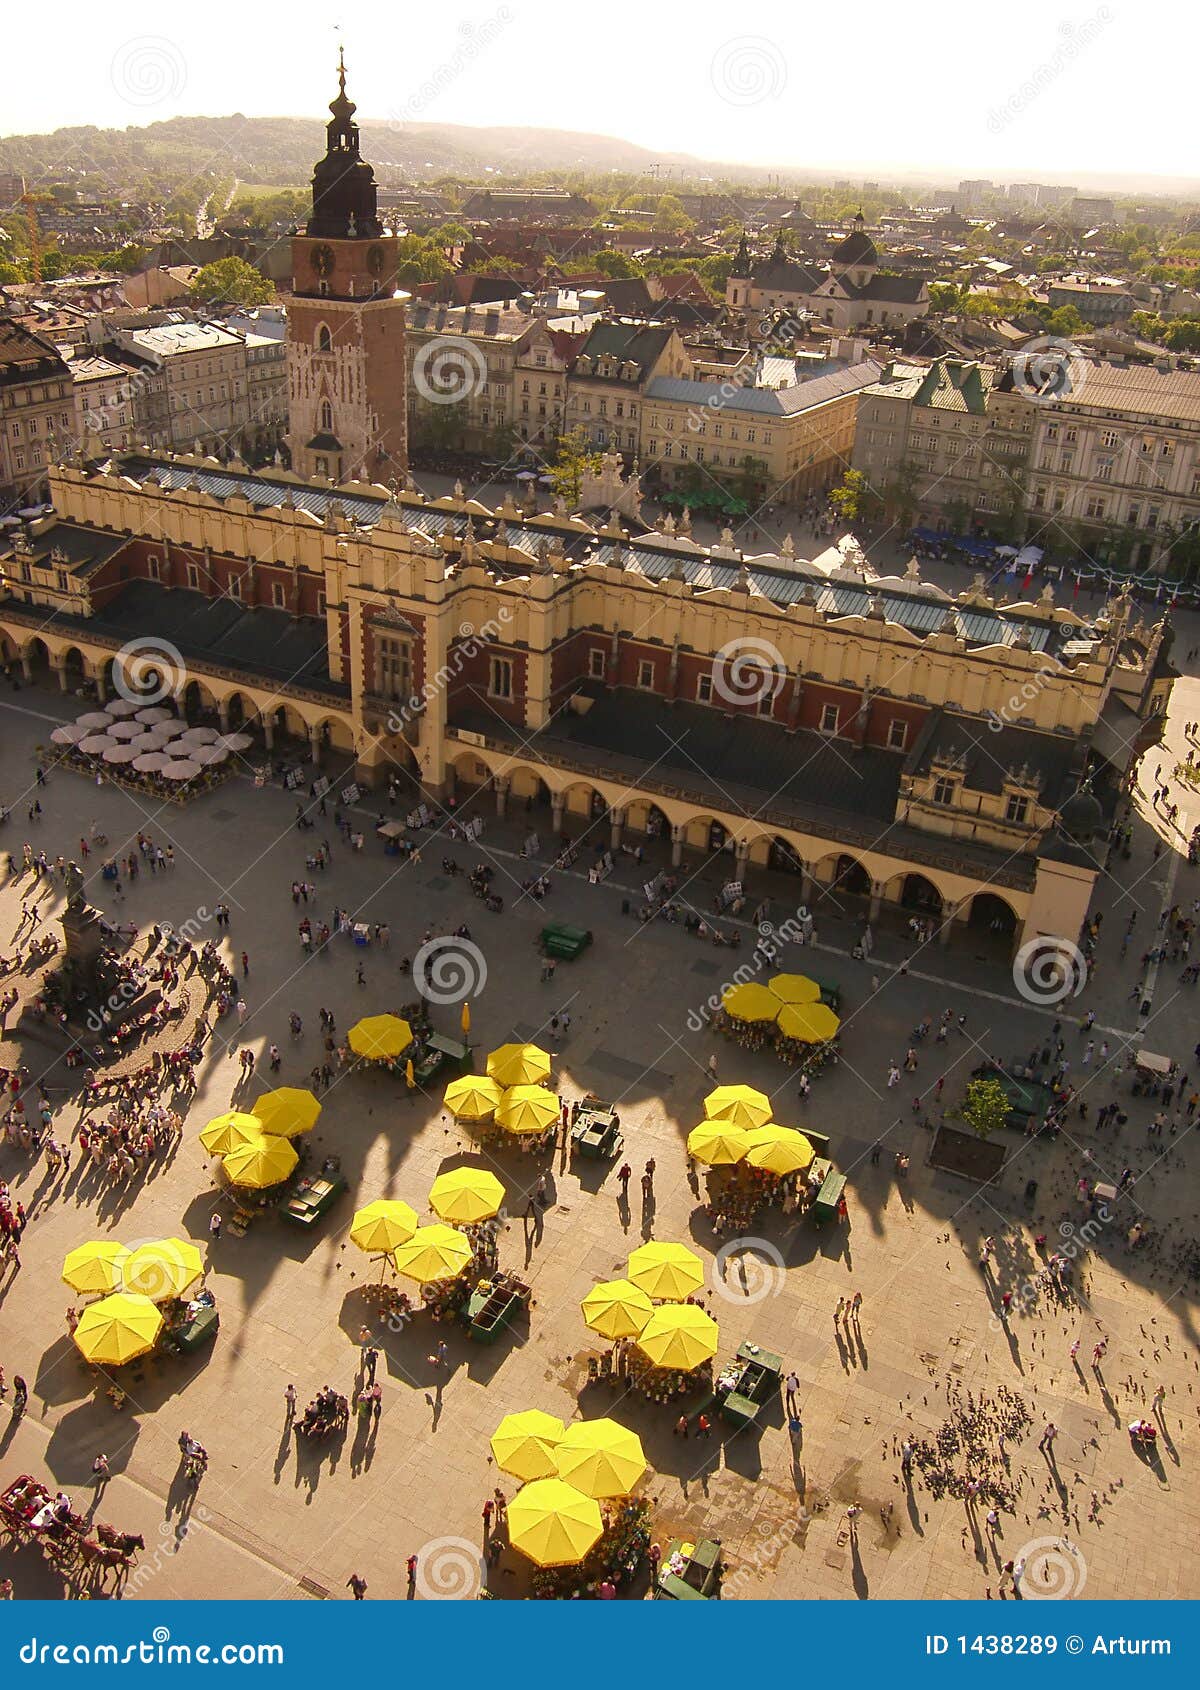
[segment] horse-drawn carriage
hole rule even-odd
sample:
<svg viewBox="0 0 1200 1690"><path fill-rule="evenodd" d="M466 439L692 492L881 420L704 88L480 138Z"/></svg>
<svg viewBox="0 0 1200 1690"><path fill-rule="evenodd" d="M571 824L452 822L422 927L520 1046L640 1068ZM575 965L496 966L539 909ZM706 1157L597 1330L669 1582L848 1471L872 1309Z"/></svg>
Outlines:
<svg viewBox="0 0 1200 1690"><path fill-rule="evenodd" d="M75 1512L62 1492L53 1495L44 1484L30 1475L22 1475L10 1483L0 1495L0 1534L23 1544L35 1544L67 1580L88 1583L92 1573L112 1570L118 1579L135 1564L137 1552L145 1547L142 1535L120 1532L103 1522L90 1523L86 1517Z"/></svg>

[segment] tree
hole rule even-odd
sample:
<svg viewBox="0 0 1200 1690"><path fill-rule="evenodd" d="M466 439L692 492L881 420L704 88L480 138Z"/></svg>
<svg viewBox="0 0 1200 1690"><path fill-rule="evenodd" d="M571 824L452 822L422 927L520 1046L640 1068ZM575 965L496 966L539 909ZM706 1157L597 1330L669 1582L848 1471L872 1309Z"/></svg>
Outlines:
<svg viewBox="0 0 1200 1690"><path fill-rule="evenodd" d="M1051 334L1061 338L1069 339L1086 332L1088 326L1074 306L1065 305L1047 314L1044 319L1046 328Z"/></svg>
<svg viewBox="0 0 1200 1690"><path fill-rule="evenodd" d="M418 445L434 451L455 450L461 448L469 416L467 404L461 400L446 404L423 402L416 409L414 434Z"/></svg>
<svg viewBox="0 0 1200 1690"><path fill-rule="evenodd" d="M611 279L631 279L644 277L645 272L641 265L630 256L613 249L602 249L594 255L590 263L584 269L592 269Z"/></svg>
<svg viewBox="0 0 1200 1690"><path fill-rule="evenodd" d="M1162 336L1163 344L1171 351L1192 352L1200 351L1200 319L1190 318L1182 318L1167 324Z"/></svg>
<svg viewBox="0 0 1200 1690"><path fill-rule="evenodd" d="M266 303L274 298L274 286L251 265L241 258L231 256L206 265L198 273L192 285L191 293L198 299L214 303L253 306Z"/></svg>
<svg viewBox="0 0 1200 1690"><path fill-rule="evenodd" d="M1005 1125L1010 1111L1009 1099L1000 1081L991 1077L968 1081L958 1118L981 1139L987 1139L992 1133Z"/></svg>
<svg viewBox="0 0 1200 1690"><path fill-rule="evenodd" d="M918 466L910 460L904 459L899 464L894 475L883 490L884 504L896 522L906 529L911 525L918 509L917 486L920 472Z"/></svg>
<svg viewBox="0 0 1200 1690"><path fill-rule="evenodd" d="M869 509L873 509L878 502L878 497L871 488L866 476L862 471L851 469L846 471L841 482L830 491L829 499L841 518L848 523L864 519Z"/></svg>
<svg viewBox="0 0 1200 1690"><path fill-rule="evenodd" d="M599 473L601 465L601 454L592 448L582 428L560 437L555 454L548 467L555 495L564 499L569 506L576 506L580 500L582 480L586 473Z"/></svg>
<svg viewBox="0 0 1200 1690"><path fill-rule="evenodd" d="M680 233L692 230L695 226L693 222L687 215L679 198L672 194L664 194L660 196L654 215L653 228L658 233Z"/></svg>

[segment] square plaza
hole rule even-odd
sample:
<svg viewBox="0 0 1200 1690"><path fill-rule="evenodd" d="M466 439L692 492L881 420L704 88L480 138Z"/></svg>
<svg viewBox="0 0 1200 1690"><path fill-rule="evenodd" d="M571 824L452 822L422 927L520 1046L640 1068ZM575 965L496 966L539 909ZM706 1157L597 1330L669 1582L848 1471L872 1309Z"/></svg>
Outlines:
<svg viewBox="0 0 1200 1690"><path fill-rule="evenodd" d="M219 791L169 807L62 770L35 786L36 751L76 701L29 686L4 695L0 764L8 849L74 857L94 821L113 855L129 855L140 833L173 850L173 867L126 882L119 902L90 856L85 895L108 918L213 938L238 974L247 1014L217 1021L176 1146L128 1181L113 1181L75 1153L65 1174L5 1142L0 1170L30 1222L0 1289L0 1366L30 1384L26 1414L0 1421L0 1479L43 1473L82 1503L101 1450L113 1468L100 1513L147 1541L127 1597L340 1597L356 1573L376 1597L404 1595L406 1558L419 1556L418 1597L476 1594L484 1501L503 1485L487 1443L505 1413L535 1407L569 1420L611 1414L642 1436L655 1541L720 1539L727 1598L968 1597L999 1592L1005 1562L1023 1562L1022 1595L1193 1596L1188 1546L1195 1536L1196 1371L1192 1120L1148 1138L1156 1105L1131 1094L1130 1052L1146 1046L1190 1065L1196 1000L1164 966L1148 1020L1128 993L1162 908L1191 904L1194 872L1173 850L1156 855L1154 811L1141 793L1133 857L1093 900L1107 918L1087 990L1059 1008L1024 1002L1007 965L971 941L916 946L902 925L881 928L869 962L850 957L860 925L830 897L816 907L816 948L789 943L775 965L835 982L843 990L841 1063L818 1074L807 1099L773 1052L744 1050L704 1024L705 1005L751 954L755 934L743 920L739 950L717 949L673 925L635 920L647 867L622 856L608 881L590 884L587 825L571 818L582 851L540 904L520 892L536 867L518 853L531 827L549 840L549 816L497 814L481 793L482 837L468 845L436 826L413 834L420 853L388 857L374 831L387 799L367 793L346 814L364 849L349 848L329 814L296 831L297 794L255 780L253 755ZM334 1077L309 1149L338 1159L350 1192L311 1235L271 1215L210 1240L210 1216L233 1210L197 1137L205 1121L274 1083L304 1086L321 1055L319 1009L333 1010L340 1038L357 1016L396 1009L414 995L400 961L465 922L487 965L470 1017L476 1060L508 1038L535 1040L553 1053L552 1086L569 1102L591 1091L618 1107L633 1184L622 1204L616 1165L479 1145L444 1110L440 1087L410 1095L402 1078L351 1069ZM328 1445L303 1446L286 1425L284 1389L353 1391L373 1263L347 1240L353 1210L379 1196L406 1199L424 1220L435 1175L465 1162L492 1168L508 1189L498 1257L532 1286L530 1315L486 1349L422 1314L395 1331L376 1323L383 1411ZM686 1242L709 1270L703 1300L720 1325L719 1364L748 1340L780 1355L799 1379L799 1432L790 1431L781 1401L758 1427L679 1437L673 1408L588 1375L603 1346L583 1324L579 1301L647 1238ZM140 1241L175 1234L201 1246L222 1319L216 1343L198 1358L157 1356L126 1370L129 1403L115 1410L67 1336L62 1258L88 1238ZM714 1055L720 1080L760 1086L781 1123L824 1133L848 1182L848 1221L823 1227L769 1208L741 1241L714 1234L684 1140L702 1114ZM927 1118L958 1102L969 1073L987 1056L1007 1066L1050 1037L1060 1015L1072 1074L1092 1107L1054 1139L1003 1132L1007 1163L987 1188L930 1166ZM60 1142L81 1120L79 1086L50 1034L4 1043L3 1063L45 1078ZM310 957L296 936L299 915L326 920L335 904L391 931L386 949L338 938ZM24 902L40 891L41 930L59 931L63 881L8 876L0 890L0 930L10 951ZM535 940L549 917L589 927L595 943L545 981ZM1075 1182L1084 1174L1116 1183L1126 1165L1134 1180L1103 1227L1083 1229ZM31 1549L3 1548L0 1563L22 1597L58 1595L62 1585ZM680 896L703 913L728 875L721 861L688 854ZM1039 1233L1072 1256L1071 1292L1059 1300L1037 1288ZM787 876L757 872L747 890L781 927L797 901ZM922 1016L966 1018L888 1087ZM504 912L490 915L442 858L491 865ZM1164 1386L1157 1458L1140 1457L1125 1428ZM486 1582L498 1597L526 1594L529 1564L505 1545ZM178 1438L185 1428L209 1450L210 1466L195 1494L180 1482ZM1166 740L1178 756L1199 689L1188 678L1176 685ZM1097 1134L1096 1109L1116 1096L1129 1120ZM1005 1499L993 1524L968 1490L974 1480ZM1110 1056L1083 1064L1085 1011ZM435 1025L456 1036L460 1010L435 1006ZM1119 934L1137 911L1129 962L1117 960ZM637 1175L654 1158L653 1201L641 1202ZM327 870L305 866L322 837L332 846ZM858 1320L837 1322L836 1305L859 1292ZM258 1076L242 1084L238 1052L257 1054ZM307 909L293 906L294 880L316 885ZM1005 1288L1017 1295L1007 1324L996 1314ZM901 1472L906 1441L920 1452L911 1476ZM283 1053L278 1076L265 1072L271 1043ZM544 1172L546 1207L528 1203Z"/></svg>

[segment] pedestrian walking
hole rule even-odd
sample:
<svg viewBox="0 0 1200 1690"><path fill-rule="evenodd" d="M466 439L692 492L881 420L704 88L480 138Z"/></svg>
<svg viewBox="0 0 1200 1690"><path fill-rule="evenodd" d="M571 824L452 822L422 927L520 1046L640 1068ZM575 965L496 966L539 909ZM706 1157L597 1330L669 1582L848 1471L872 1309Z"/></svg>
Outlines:
<svg viewBox="0 0 1200 1690"><path fill-rule="evenodd" d="M347 1582L347 1587L352 1590L354 1601L360 1601L364 1599L368 1586L366 1580L356 1573L352 1573Z"/></svg>
<svg viewBox="0 0 1200 1690"><path fill-rule="evenodd" d="M295 1417L297 1394L294 1383L289 1383L285 1390L286 1417L289 1421Z"/></svg>
<svg viewBox="0 0 1200 1690"><path fill-rule="evenodd" d="M214 1242L219 1240L222 1232L223 1222L222 1216L218 1213L213 1213L210 1219L209 1226L209 1231L210 1237Z"/></svg>

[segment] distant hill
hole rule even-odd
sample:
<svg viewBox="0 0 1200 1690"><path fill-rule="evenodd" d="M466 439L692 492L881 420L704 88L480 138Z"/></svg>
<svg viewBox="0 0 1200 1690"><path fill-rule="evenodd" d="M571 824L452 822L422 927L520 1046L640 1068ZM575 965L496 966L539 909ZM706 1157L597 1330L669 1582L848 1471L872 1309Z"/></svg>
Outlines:
<svg viewBox="0 0 1200 1690"><path fill-rule="evenodd" d="M295 118L250 118L237 114L225 117L182 117L128 129L66 128L47 134L0 138L0 169L56 180L64 173L60 160L71 160L80 178L102 177L122 194L156 186L160 192L180 176L196 171L214 175L214 156L220 159L220 172L258 183L294 188L306 183L325 145L324 125L320 120ZM679 171L705 172L702 162L682 154L657 154L614 137L549 129L465 126L457 124L362 122L363 154L375 165L380 178L430 179L446 175L527 175L539 172L602 171L642 172L655 164L671 164ZM78 161L86 159L89 169L79 170Z"/></svg>

